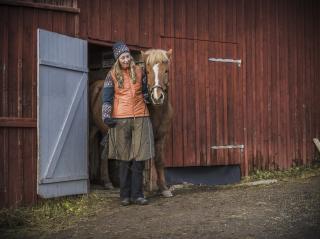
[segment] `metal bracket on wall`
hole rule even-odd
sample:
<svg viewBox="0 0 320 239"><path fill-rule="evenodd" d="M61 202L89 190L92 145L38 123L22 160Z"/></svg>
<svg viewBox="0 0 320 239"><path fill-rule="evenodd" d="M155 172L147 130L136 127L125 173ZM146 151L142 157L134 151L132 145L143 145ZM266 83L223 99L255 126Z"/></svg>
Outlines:
<svg viewBox="0 0 320 239"><path fill-rule="evenodd" d="M221 145L217 146L211 146L211 149L216 149L214 150L223 149L240 149L240 162L242 162L243 157L243 153L244 145Z"/></svg>
<svg viewBox="0 0 320 239"><path fill-rule="evenodd" d="M244 149L244 145L221 145L219 146L211 146L212 149L240 149L242 151Z"/></svg>
<svg viewBox="0 0 320 239"><path fill-rule="evenodd" d="M234 59L218 58L210 58L207 60L214 62L218 62L231 63L235 63L239 66L237 67L241 67L241 63L242 63L241 59L234 60Z"/></svg>

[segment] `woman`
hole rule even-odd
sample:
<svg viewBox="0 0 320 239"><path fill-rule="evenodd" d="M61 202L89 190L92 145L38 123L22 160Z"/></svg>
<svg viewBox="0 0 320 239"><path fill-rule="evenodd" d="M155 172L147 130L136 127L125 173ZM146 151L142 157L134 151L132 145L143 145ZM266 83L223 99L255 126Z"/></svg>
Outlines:
<svg viewBox="0 0 320 239"><path fill-rule="evenodd" d="M104 84L102 113L103 121L109 126L109 158L120 159L120 195L121 205L126 206L131 203L143 205L148 203L143 194L143 173L145 161L154 156L154 144L153 133L148 109L146 105L148 98L147 80L145 75L141 68L135 64L128 48L123 42L118 42L113 45L113 53L116 61L112 68L108 73Z"/></svg>

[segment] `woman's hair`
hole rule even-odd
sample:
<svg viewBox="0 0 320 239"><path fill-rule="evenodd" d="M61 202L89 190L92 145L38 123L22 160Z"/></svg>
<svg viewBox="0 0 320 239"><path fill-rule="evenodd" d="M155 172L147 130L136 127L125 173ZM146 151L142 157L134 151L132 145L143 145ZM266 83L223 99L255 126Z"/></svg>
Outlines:
<svg viewBox="0 0 320 239"><path fill-rule="evenodd" d="M118 83L118 87L121 88L123 88L123 73L120 65L119 58L118 58L112 68L112 69L114 72L116 79ZM130 70L129 74L132 82L134 85L136 82L136 77L135 64L134 60L132 56L130 56L131 58L130 66Z"/></svg>

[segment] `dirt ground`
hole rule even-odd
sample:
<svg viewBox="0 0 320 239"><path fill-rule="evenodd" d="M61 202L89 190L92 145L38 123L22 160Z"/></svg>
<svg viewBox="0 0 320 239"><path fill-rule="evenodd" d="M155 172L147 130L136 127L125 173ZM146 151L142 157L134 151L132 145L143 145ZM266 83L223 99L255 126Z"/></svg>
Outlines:
<svg viewBox="0 0 320 239"><path fill-rule="evenodd" d="M149 196L150 204L145 206L131 205L125 208L119 205L118 191L95 190L95 192L104 198L102 208L93 216L80 220L71 228L52 234L48 233L23 237L27 238L65 239L76 238L82 239L97 238L208 238L244 238L248 239L259 238L306 238L311 239L320 237L320 176L316 176L305 179L291 179L287 181L279 181L270 185L248 186L210 187L198 186L187 186L174 190L175 197L171 198L163 198L157 195Z"/></svg>

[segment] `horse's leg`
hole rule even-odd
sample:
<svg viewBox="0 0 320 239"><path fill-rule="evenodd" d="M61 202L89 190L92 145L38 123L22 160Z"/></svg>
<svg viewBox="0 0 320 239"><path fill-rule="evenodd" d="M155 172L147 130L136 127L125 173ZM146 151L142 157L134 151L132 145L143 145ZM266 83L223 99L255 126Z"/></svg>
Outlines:
<svg viewBox="0 0 320 239"><path fill-rule="evenodd" d="M160 139L155 141L155 166L157 174L157 184L159 189L161 193L164 197L171 197L173 196L171 192L168 188L166 184L165 176L164 171L164 164L163 160L164 156L164 151L163 149L165 141L165 139L164 137Z"/></svg>
<svg viewBox="0 0 320 239"><path fill-rule="evenodd" d="M100 172L101 179L103 183L104 188L107 189L113 189L113 186L110 179L109 171L108 152L108 135L106 135L102 140L100 143L101 154L100 155L101 159Z"/></svg>

